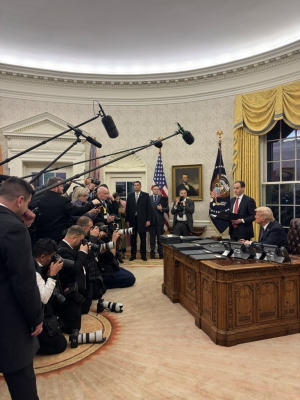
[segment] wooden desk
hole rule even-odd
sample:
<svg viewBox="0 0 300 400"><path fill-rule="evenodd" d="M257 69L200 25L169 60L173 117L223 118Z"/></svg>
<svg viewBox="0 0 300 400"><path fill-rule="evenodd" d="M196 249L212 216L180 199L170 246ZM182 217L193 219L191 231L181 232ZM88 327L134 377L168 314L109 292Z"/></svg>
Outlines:
<svg viewBox="0 0 300 400"><path fill-rule="evenodd" d="M226 259L197 261L164 244L164 282L162 286L162 292L174 303L178 302L195 317L195 324L205 332L216 344L224 346L231 346L242 343L300 332L299 298L300 274L300 258L294 256L291 263L277 264L254 260Z"/></svg>

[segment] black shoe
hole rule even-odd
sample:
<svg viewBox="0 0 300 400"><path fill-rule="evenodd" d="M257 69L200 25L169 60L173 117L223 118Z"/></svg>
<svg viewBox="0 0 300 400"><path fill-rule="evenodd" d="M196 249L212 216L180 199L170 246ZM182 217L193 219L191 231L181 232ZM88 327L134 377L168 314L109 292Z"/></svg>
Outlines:
<svg viewBox="0 0 300 400"><path fill-rule="evenodd" d="M133 261L137 258L135 256L131 256L129 260L129 261Z"/></svg>
<svg viewBox="0 0 300 400"><path fill-rule="evenodd" d="M102 303L103 301L103 299L99 299L97 305L97 315L102 312L103 312L105 308L104 308Z"/></svg>
<svg viewBox="0 0 300 400"><path fill-rule="evenodd" d="M78 330L74 330L69 336L69 340L71 343L71 348L77 348L78 346L78 338L79 332Z"/></svg>
<svg viewBox="0 0 300 400"><path fill-rule="evenodd" d="M143 256L140 258L144 261L147 261L147 257Z"/></svg>
<svg viewBox="0 0 300 400"><path fill-rule="evenodd" d="M159 259L163 259L164 258L163 255L159 255Z"/></svg>
<svg viewBox="0 0 300 400"><path fill-rule="evenodd" d="M155 255L153 254L151 254L150 257L151 259L155 259Z"/></svg>
<svg viewBox="0 0 300 400"><path fill-rule="evenodd" d="M122 258L118 258L118 262L120 263L124 263L123 259Z"/></svg>

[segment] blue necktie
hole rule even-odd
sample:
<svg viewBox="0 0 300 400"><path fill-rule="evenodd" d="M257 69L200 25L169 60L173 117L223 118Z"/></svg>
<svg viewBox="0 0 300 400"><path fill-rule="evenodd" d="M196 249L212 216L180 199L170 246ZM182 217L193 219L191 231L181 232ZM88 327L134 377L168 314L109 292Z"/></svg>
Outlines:
<svg viewBox="0 0 300 400"><path fill-rule="evenodd" d="M155 195L154 197L154 201L156 204L157 200L157 195Z"/></svg>

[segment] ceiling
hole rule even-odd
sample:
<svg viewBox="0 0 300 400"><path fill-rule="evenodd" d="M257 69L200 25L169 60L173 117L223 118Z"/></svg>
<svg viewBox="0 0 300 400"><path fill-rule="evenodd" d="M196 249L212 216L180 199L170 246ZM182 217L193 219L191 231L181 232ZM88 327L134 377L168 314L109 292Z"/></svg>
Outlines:
<svg viewBox="0 0 300 400"><path fill-rule="evenodd" d="M300 0L294 0L198 0L66 0L1 0L0 13L0 63L50 70L84 73L121 75L156 74L186 71L204 68L235 61L263 53L290 44L300 39Z"/></svg>

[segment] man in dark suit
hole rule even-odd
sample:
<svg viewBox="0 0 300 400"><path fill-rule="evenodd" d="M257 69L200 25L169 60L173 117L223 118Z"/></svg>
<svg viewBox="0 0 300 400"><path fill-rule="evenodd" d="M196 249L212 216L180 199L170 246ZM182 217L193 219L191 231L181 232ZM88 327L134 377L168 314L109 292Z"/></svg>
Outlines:
<svg viewBox="0 0 300 400"><path fill-rule="evenodd" d="M198 196L198 195L197 191L193 188L193 186L188 183L189 179L189 177L187 174L183 174L182 177L182 182L181 184L177 186L176 190L176 194L178 197L180 190L185 189L187 192L187 196Z"/></svg>
<svg viewBox="0 0 300 400"><path fill-rule="evenodd" d="M289 247L287 239L287 235L283 228L281 224L275 220L273 214L272 210L268 207L260 207L255 210L256 211L255 218L255 222L261 226L260 231L259 242L265 244L276 245L280 247L283 246L289 250ZM245 240L241 240L242 243L248 245L252 242Z"/></svg>
<svg viewBox="0 0 300 400"><path fill-rule="evenodd" d="M187 191L183 188L179 193L180 198L177 198L172 208L171 212L174 216L173 221L173 234L181 236L188 236L192 234L193 228L193 219L192 215L194 212L194 202L187 197Z"/></svg>
<svg viewBox="0 0 300 400"><path fill-rule="evenodd" d="M150 201L149 194L141 191L141 181L134 181L134 192L128 194L126 205L126 215L125 220L126 228L133 227L134 229L134 234L130 236L131 252L131 257L128 261L132 261L136 258L137 246L137 233L139 233L140 241L140 252L142 261L147 261L146 252L146 233L150 225L151 215L151 205Z"/></svg>
<svg viewBox="0 0 300 400"><path fill-rule="evenodd" d="M150 245L151 251L150 253L151 259L155 259L155 242L157 239L157 248L160 260L163 258L163 248L160 242L160 235L162 235L164 230L164 214L169 212L168 200L167 196L162 199L162 197L159 193L160 190L158 185L154 185L152 188L153 195L150 196L150 201L152 209L152 212L150 224ZM160 203L164 201L163 205Z"/></svg>
<svg viewBox="0 0 300 400"><path fill-rule="evenodd" d="M229 226L229 231L231 241L238 241L241 239L250 240L254 235L253 224L255 213L256 205L254 199L244 194L245 188L245 183L242 181L235 181L233 189L236 197L232 198L230 202L230 212L241 215L241 219L232 220Z"/></svg>
<svg viewBox="0 0 300 400"><path fill-rule="evenodd" d="M19 178L11 177L4 182L0 189L0 216L1 220L0 243L0 324L1 328L0 353L0 370L3 374L13 400L22 399L38 400L35 376L33 366L33 359L39 347L37 336L42 332L43 315L40 294L36 281L34 262L31 251L31 242L27 227L27 219L28 207L33 191L32 187L25 181Z"/></svg>
<svg viewBox="0 0 300 400"><path fill-rule="evenodd" d="M61 305L55 308L55 312L61 319L64 325L64 331L71 334L71 347L76 347L76 343L79 331L81 327L81 306L85 301L85 297L81 294L85 294L86 286L86 272L85 265L88 259L89 245L87 244L82 244L82 242L85 237L85 232L79 225L73 225L68 230L65 237L58 245L57 253L62 259L66 259L72 261L72 263L64 263L62 270L59 273L59 279L63 293L67 300ZM70 296L69 294L69 288L76 283L79 289ZM75 342L75 346L72 342L72 337Z"/></svg>
<svg viewBox="0 0 300 400"><path fill-rule="evenodd" d="M80 207L73 204L68 197L62 196L63 192L63 184L47 191L36 199L40 202L38 206L39 211L35 221L35 230L33 239L34 243L39 239L47 237L57 242L58 243L62 238L63 232L70 227L70 215L83 215L96 206L100 204L99 200L96 199L86 203ZM49 179L47 185L48 187L61 181L59 178L54 177Z"/></svg>

